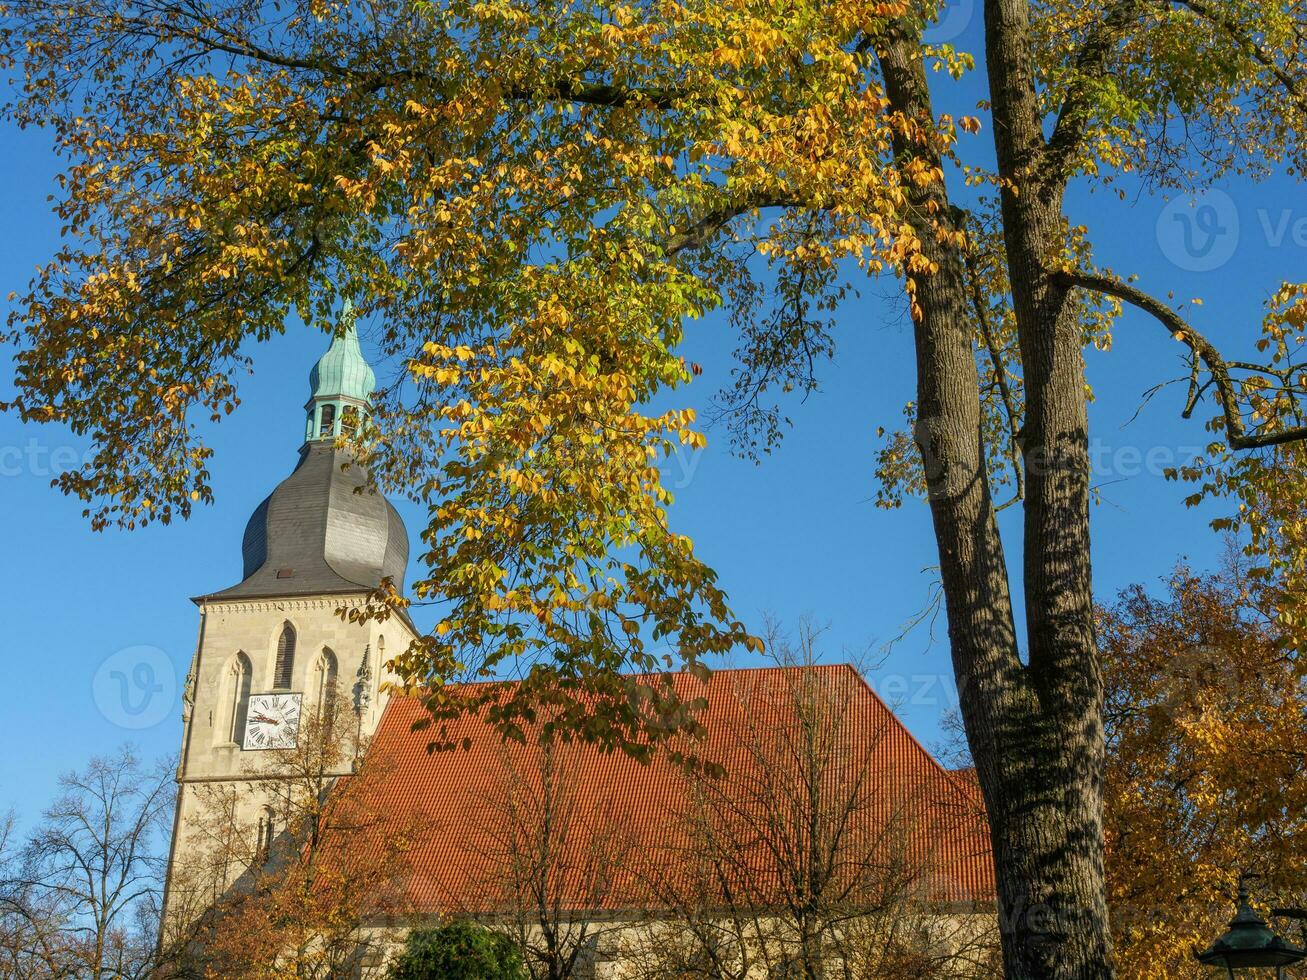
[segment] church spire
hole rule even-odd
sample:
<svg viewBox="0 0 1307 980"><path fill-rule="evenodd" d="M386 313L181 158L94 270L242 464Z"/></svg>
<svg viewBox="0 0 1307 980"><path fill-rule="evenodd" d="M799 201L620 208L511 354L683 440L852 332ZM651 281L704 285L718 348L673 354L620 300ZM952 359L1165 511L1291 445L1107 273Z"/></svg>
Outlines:
<svg viewBox="0 0 1307 980"><path fill-rule="evenodd" d="M342 328L336 333L329 347L310 372L311 395L307 405L306 442L331 439L352 434L368 411L370 399L376 385L375 373L361 352L352 303L346 298L341 313Z"/></svg>
<svg viewBox="0 0 1307 980"><path fill-rule="evenodd" d="M368 416L377 378L361 352L352 305L345 303L328 348L311 370L305 441L293 472L260 504L248 522L242 544L244 578L238 585L213 595L216 599L228 599L370 591L386 578L401 587L408 554L408 536L398 512L369 484L367 468L357 465L350 447L337 448L335 439L349 437Z"/></svg>

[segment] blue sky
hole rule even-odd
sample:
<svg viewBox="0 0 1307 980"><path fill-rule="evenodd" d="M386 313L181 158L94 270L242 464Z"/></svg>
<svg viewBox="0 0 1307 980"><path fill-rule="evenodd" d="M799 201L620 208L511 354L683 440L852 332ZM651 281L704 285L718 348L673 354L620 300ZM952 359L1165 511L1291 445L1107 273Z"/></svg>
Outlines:
<svg viewBox="0 0 1307 980"><path fill-rule="evenodd" d="M52 474L86 449L65 433L0 416L0 593L5 596L0 727L0 805L31 815L51 797L57 774L129 739L150 756L174 752L180 737L180 686L196 641L198 615L188 597L228 586L240 578L240 534L251 510L292 467L302 434L308 370L325 346L324 335L297 324L255 351L255 375L242 384L239 413L211 432L216 501L187 523L132 532L91 533L77 504L48 487ZM865 652L881 662L872 680L927 745L940 741L939 718L955 702L942 620L934 634L919 628L886 653L884 646L927 601L935 555L926 506L916 501L893 513L875 509L873 463L877 425L895 426L912 391L911 331L893 282L871 283L839 313L837 361L821 371L821 391L791 406L794 425L780 449L760 465L731 457L725 432L710 431L708 450L670 463L667 479L678 495L672 519L717 570L738 615L754 626L767 611L790 623L805 614L826 625L825 659ZM1203 297L1194 322L1231 356L1250 356L1265 300L1282 279L1300 278L1307 247L1307 202L1293 180L1227 183L1204 201L1075 191L1069 205L1073 218L1088 225L1101 264L1140 275L1140 285L1159 296ZM1089 373L1099 397L1091 412L1101 503L1092 514L1096 593L1104 598L1133 581L1156 583L1182 557L1199 567L1215 565L1225 544L1206 526L1215 511L1183 508L1184 488L1164 481L1159 470L1198 451L1205 439L1200 424L1179 419L1182 390L1169 388L1131 421L1146 388L1183 372L1179 348L1156 323L1131 312L1118 325L1114 350L1089 354ZM21 288L58 246L58 226L46 200L59 167L42 132L0 128L0 297ZM689 326L686 354L706 368L683 396L701 408L728 379L732 336L716 317ZM979 74L944 97L965 112L984 91ZM970 0L957 0L950 31L962 30L963 45L976 35ZM1020 569L1019 511L1003 514L1009 561ZM132 715L115 696L119 682L128 686L130 708L136 691L156 690L145 711ZM11 390L10 349L0 349L0 399ZM422 526L421 514L400 504L412 532Z"/></svg>

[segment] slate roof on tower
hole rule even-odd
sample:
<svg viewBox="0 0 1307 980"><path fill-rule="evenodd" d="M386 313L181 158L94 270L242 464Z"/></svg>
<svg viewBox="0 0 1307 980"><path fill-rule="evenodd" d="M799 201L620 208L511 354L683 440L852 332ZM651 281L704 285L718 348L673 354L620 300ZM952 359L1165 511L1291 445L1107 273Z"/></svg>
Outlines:
<svg viewBox="0 0 1307 980"><path fill-rule="evenodd" d="M227 599L370 591L388 576L401 590L408 557L407 531L397 511L381 494L365 488L366 475L347 450L337 449L332 442L315 441L302 447L299 465L257 508L247 524L242 544L244 578L239 584L206 598Z"/></svg>

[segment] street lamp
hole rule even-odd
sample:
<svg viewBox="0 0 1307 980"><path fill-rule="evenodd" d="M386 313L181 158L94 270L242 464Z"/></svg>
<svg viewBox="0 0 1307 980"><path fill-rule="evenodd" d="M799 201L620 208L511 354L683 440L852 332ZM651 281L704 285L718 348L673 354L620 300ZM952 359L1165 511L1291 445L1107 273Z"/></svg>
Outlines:
<svg viewBox="0 0 1307 980"><path fill-rule="evenodd" d="M1237 971L1274 968L1277 980L1283 977L1283 967L1298 963L1307 957L1307 951L1288 942L1275 934L1264 919L1250 905L1245 875L1240 877L1237 911L1226 932L1214 941L1208 949L1194 954L1201 964L1225 970L1230 980L1235 980ZM1275 914L1298 916L1298 910L1277 910Z"/></svg>

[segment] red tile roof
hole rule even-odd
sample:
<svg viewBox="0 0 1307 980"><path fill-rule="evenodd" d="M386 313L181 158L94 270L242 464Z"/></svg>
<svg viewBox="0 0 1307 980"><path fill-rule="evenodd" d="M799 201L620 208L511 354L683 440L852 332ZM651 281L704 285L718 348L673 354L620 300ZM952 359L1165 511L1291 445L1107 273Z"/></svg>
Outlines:
<svg viewBox="0 0 1307 980"><path fill-rule="evenodd" d="M555 852L563 906L614 910L660 904L659 891L649 874L671 866L688 866L702 847L691 828L690 778L662 752L650 764L574 742L558 750L552 784L563 791L545 794L540 749L502 740L476 716L451 724L450 741L471 738L469 749L428 753L431 732L413 729L426 715L420 699L396 696L388 704L369 751L368 809L390 815L421 813L427 825L412 852L411 898L419 912L484 911L495 905L494 891L503 886L506 855L524 842L525 826L538 824L542 800L553 799L560 841ZM794 756L804 703L837 705L825 727L828 762L820 767L824 800L847 801L846 848L866 855L897 850L923 884L919 893L950 902L994 901L993 872L988 833L967 781L937 764L851 666L716 671L706 683L683 674L673 680L682 699L706 698L701 719L707 734L695 749L704 760L721 765L725 774L709 783L708 797L727 804L738 830L757 839L760 827L787 828L785 810L794 811L800 766ZM765 842L756 839L744 859L760 878L777 871ZM798 691L817 692L820 701L806 700ZM619 869L609 876L598 866L605 862Z"/></svg>

